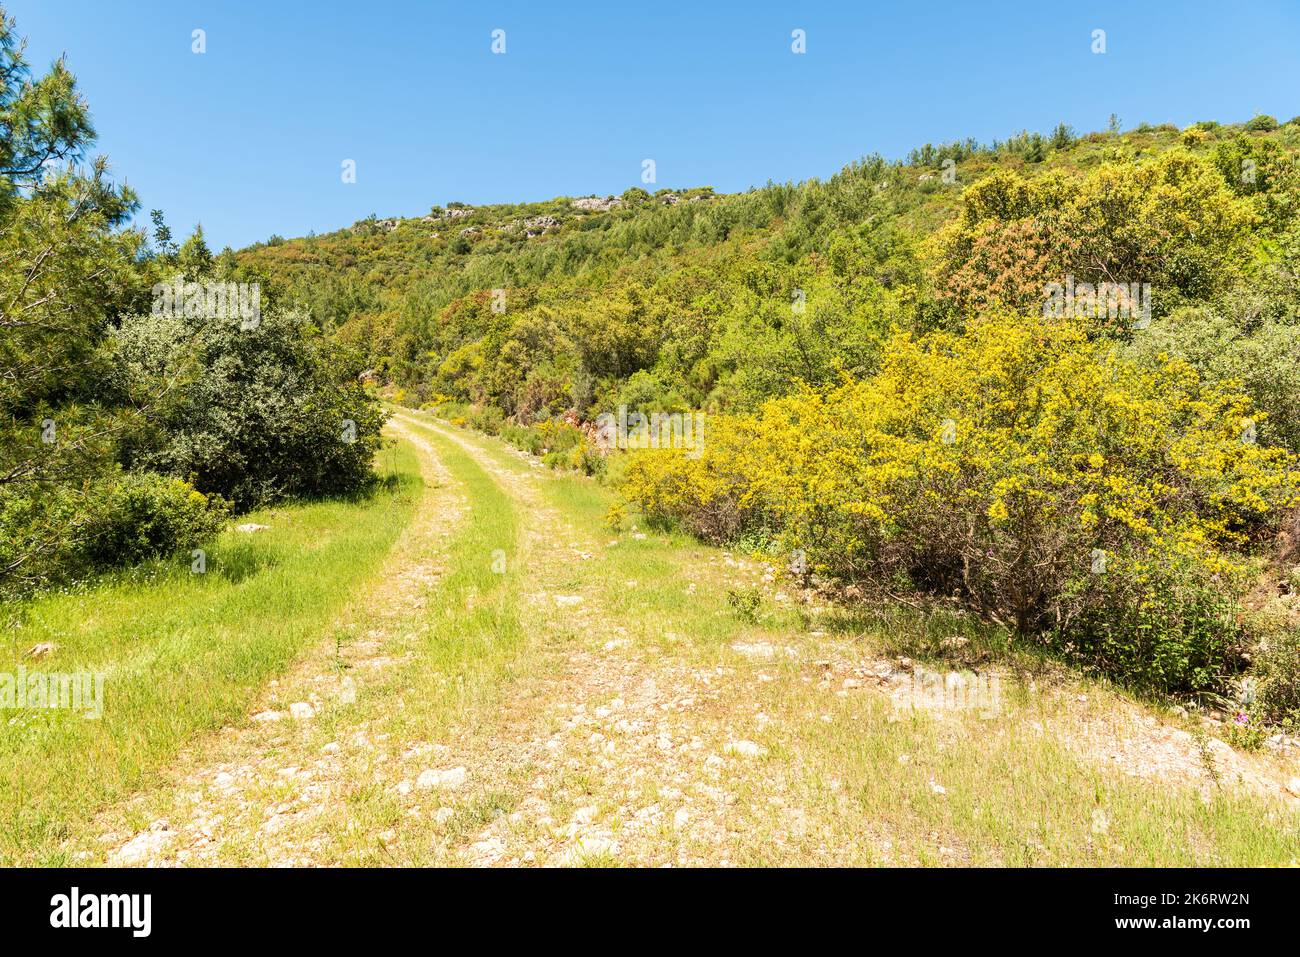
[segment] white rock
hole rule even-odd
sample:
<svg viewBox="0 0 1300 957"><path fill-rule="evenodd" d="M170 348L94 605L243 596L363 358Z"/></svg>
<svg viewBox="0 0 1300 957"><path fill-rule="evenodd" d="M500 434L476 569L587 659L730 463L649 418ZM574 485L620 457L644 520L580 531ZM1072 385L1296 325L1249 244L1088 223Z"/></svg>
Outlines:
<svg viewBox="0 0 1300 957"><path fill-rule="evenodd" d="M451 789L458 788L464 784L468 773L463 766L443 770L429 769L422 772L417 779L416 786L422 789Z"/></svg>
<svg viewBox="0 0 1300 957"><path fill-rule="evenodd" d="M54 642L43 642L35 645L26 653L28 657L37 659L42 658L52 653L56 650L57 646Z"/></svg>
<svg viewBox="0 0 1300 957"><path fill-rule="evenodd" d="M266 710L253 715L251 720L263 723L280 721L284 716L283 712L271 710Z"/></svg>
<svg viewBox="0 0 1300 957"><path fill-rule="evenodd" d="M355 704L357 699L357 690L355 682L350 676L343 678L340 686L338 696L338 700L341 704L348 705Z"/></svg>
<svg viewBox="0 0 1300 957"><path fill-rule="evenodd" d="M481 841L477 842L471 846L471 850L478 858L495 858L501 856L505 850L504 842L498 837L493 836Z"/></svg>
<svg viewBox="0 0 1300 957"><path fill-rule="evenodd" d="M599 837L585 837L577 842L564 856L565 863L571 865L579 864L592 857L603 855L618 855L619 845L611 840Z"/></svg>
<svg viewBox="0 0 1300 957"><path fill-rule="evenodd" d="M749 757L753 757L760 756L765 753L765 749L751 741L745 740L729 741L724 748L724 752Z"/></svg>
<svg viewBox="0 0 1300 957"><path fill-rule="evenodd" d="M245 523L235 526L235 531L241 533L249 534L269 529L269 526L256 523Z"/></svg>
<svg viewBox="0 0 1300 957"><path fill-rule="evenodd" d="M554 598L556 605L562 607L574 606L580 604L583 599L581 595L556 595Z"/></svg>
<svg viewBox="0 0 1300 957"><path fill-rule="evenodd" d="M307 702L296 702L289 705L289 712L291 717L297 720L309 720L315 716L315 710L311 704Z"/></svg>
<svg viewBox="0 0 1300 957"><path fill-rule="evenodd" d="M159 852L174 838L175 834L165 822L159 821L150 826L150 830L140 833L110 856L109 863L115 866L126 866L138 864Z"/></svg>

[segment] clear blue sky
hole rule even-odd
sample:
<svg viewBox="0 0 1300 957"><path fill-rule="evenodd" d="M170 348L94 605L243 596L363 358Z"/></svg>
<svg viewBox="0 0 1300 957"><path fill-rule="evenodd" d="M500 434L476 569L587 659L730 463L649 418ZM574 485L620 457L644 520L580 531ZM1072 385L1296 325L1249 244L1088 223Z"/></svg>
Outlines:
<svg viewBox="0 0 1300 957"><path fill-rule="evenodd" d="M643 158L656 160L659 188L709 184L722 191L829 174L858 156L877 151L893 159L925 141L1002 138L1023 128L1045 130L1063 120L1081 131L1104 128L1112 111L1125 122L1240 121L1261 110L1285 120L1300 112L1300 2L941 2L700 2L599 3L282 0L0 0L17 21L37 67L66 51L117 176L136 187L145 209L160 207L180 235L201 221L213 247L338 228L367 215L418 215L450 200L485 203L616 192L639 183ZM791 30L806 30L807 54L791 53ZM357 184L341 183L342 160L357 161ZM494 28L506 30L506 55L490 52ZM206 30L207 53L191 53L191 32ZM1093 29L1106 30L1107 53L1091 53Z"/></svg>

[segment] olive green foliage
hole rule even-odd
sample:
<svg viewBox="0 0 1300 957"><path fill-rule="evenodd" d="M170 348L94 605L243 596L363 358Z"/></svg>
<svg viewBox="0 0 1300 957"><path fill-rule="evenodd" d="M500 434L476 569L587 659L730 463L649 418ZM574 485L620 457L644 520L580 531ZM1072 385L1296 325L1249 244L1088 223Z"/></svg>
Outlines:
<svg viewBox="0 0 1300 957"><path fill-rule="evenodd" d="M100 502L96 503L86 527L86 554L94 568L133 564L150 558L163 557L214 537L225 523L229 509L219 498L203 495L187 482L150 473L133 473L109 487Z"/></svg>
<svg viewBox="0 0 1300 957"><path fill-rule="evenodd" d="M1238 384L1250 397L1256 409L1262 413L1255 425L1259 441L1300 450L1300 326L1264 316L1245 323L1208 307L1187 307L1155 323L1129 346L1129 353L1148 363L1156 363L1162 355L1185 360L1204 376L1215 381Z"/></svg>
<svg viewBox="0 0 1300 957"><path fill-rule="evenodd" d="M124 440L121 455L128 468L152 470L191 480L200 489L222 495L243 511L284 497L355 493L367 483L385 415L378 400L358 382L356 362L349 362L338 346L318 334L299 312L271 310L252 329L237 321L146 315L127 317L115 336L119 375L137 388L149 382L169 393L147 427L134 431Z"/></svg>

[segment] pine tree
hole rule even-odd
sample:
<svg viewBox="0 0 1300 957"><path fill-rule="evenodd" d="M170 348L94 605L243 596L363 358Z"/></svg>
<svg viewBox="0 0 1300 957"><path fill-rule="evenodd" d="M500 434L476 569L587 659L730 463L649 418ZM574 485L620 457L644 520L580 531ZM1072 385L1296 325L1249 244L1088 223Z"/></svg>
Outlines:
<svg viewBox="0 0 1300 957"><path fill-rule="evenodd" d="M0 581L33 577L41 555L73 543L83 514L79 501L90 477L101 472L110 454L109 439L115 427L106 390L112 386L102 342L127 289L138 283L131 267L143 237L120 228L138 205L132 191L109 184L103 158L84 161L95 136L84 101L63 59L33 81L13 20L0 15L0 512L7 520L0 532Z"/></svg>

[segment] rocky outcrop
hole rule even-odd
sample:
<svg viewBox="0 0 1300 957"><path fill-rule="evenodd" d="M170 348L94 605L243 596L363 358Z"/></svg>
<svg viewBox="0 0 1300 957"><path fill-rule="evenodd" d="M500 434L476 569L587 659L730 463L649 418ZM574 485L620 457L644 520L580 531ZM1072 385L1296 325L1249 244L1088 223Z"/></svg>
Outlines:
<svg viewBox="0 0 1300 957"><path fill-rule="evenodd" d="M520 220L514 220L508 224L510 228L523 230L528 238L533 238L542 234L548 230L556 228L562 225L562 220L550 215L540 215Z"/></svg>
<svg viewBox="0 0 1300 957"><path fill-rule="evenodd" d="M580 210L592 212L604 212L621 205L622 201L618 197L610 196L603 198L593 196L575 199L570 202L573 207Z"/></svg>

